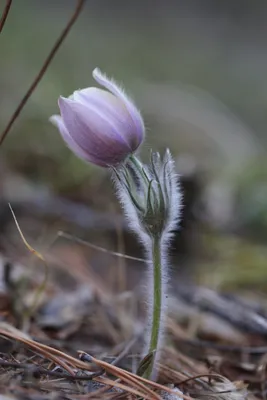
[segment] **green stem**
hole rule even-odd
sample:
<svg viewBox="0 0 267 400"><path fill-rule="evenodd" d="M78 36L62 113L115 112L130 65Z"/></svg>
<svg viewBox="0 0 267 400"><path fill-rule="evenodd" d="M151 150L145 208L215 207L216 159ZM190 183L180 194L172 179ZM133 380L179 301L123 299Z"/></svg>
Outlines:
<svg viewBox="0 0 267 400"><path fill-rule="evenodd" d="M160 326L161 322L162 304L162 276L161 253L161 236L157 236L152 239L152 250L153 272L153 309L151 330L148 354L153 354L151 360L149 367L145 370L144 377L149 379L155 369L156 351L157 353L159 342Z"/></svg>

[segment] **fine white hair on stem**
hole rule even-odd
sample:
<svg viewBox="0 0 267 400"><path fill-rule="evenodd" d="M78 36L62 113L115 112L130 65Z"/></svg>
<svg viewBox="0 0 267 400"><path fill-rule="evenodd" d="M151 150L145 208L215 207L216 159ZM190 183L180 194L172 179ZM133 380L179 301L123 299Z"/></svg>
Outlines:
<svg viewBox="0 0 267 400"><path fill-rule="evenodd" d="M169 215L168 222L166 227L166 231L170 234L174 229L176 229L178 224L180 220L182 207L182 194L179 181L179 177L175 170L175 166L174 161L168 148L164 157L163 164L166 165L166 177L162 177L169 183L170 190L171 196L170 194Z"/></svg>
<svg viewBox="0 0 267 400"><path fill-rule="evenodd" d="M128 193L123 184L117 177L116 173L113 173L113 181L115 185L117 196L121 205L123 209L126 220L128 222L130 230L132 230L137 236L139 240L144 246L146 248L149 241L149 237L147 233L143 229L137 214L137 211L130 198Z"/></svg>
<svg viewBox="0 0 267 400"><path fill-rule="evenodd" d="M147 314L144 356L152 352L151 362L144 375L144 376L151 379L157 379L157 370L156 365L160 355L160 350L164 336L165 318L167 306L168 280L168 251L171 238L180 218L182 197L172 157L168 149L163 159L156 153L151 153L151 163L145 167L135 156L131 156L125 164L114 170L113 177L117 191L117 195L121 203L130 228L137 236L146 251L147 265L146 291L147 295Z"/></svg>
<svg viewBox="0 0 267 400"><path fill-rule="evenodd" d="M150 379L156 380L158 372L156 365L159 360L161 355L162 345L164 340L165 328L166 313L168 306L168 299L167 295L168 291L168 283L169 279L167 257L164 253L164 247L161 239L160 245L161 263L161 278L160 282L161 292L161 308L159 326L158 339L156 352L154 358L154 364L150 375ZM153 245L151 241L148 249L147 247L148 261L147 265L148 267L146 273L147 278L145 283L146 285L146 298L147 312L146 327L144 339L144 345L143 356L146 356L150 345L151 335L150 333L152 328L153 322L153 310L155 298L154 281L153 254Z"/></svg>

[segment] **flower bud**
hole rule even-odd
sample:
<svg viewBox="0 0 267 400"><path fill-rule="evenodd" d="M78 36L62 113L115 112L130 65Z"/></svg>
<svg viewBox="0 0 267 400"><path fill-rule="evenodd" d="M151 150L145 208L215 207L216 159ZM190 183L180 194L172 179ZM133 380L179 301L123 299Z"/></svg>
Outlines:
<svg viewBox="0 0 267 400"><path fill-rule="evenodd" d="M91 87L76 91L68 98L60 97L58 102L61 115L55 115L50 118L51 122L56 125L69 148L79 157L84 160L103 167L116 166L121 163L130 155L136 151L143 141L145 134L145 130L142 116L133 103L116 83L101 73L99 69L93 70L93 76L96 81L107 90Z"/></svg>
<svg viewBox="0 0 267 400"><path fill-rule="evenodd" d="M170 234L175 227L180 216L181 206L181 194L174 167L174 162L168 149L162 161L159 153L151 153L151 158L149 166L145 166L134 156L129 157L127 163L115 171L119 182L118 191L124 205L127 213L130 217L129 220L134 230L139 231L143 230L144 233L151 237L161 237L164 232Z"/></svg>

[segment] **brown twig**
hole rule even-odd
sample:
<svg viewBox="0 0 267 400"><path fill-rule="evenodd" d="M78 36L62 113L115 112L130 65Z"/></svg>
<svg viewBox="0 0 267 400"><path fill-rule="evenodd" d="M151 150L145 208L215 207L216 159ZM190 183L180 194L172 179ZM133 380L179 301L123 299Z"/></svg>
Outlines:
<svg viewBox="0 0 267 400"><path fill-rule="evenodd" d="M22 363L16 362L11 362L3 360L0 360L0 366L3 367L7 367L17 369L22 369L26 371L28 371L33 375L39 375L37 376L45 375L50 376L56 378L64 378L64 379L73 381L80 380L85 380L87 381L100 376L104 373L104 370L102 369L98 371L90 373L90 375L85 374L81 375L73 375L67 374L63 372L59 372L51 370L49 370L41 366L39 366L35 364Z"/></svg>
<svg viewBox="0 0 267 400"><path fill-rule="evenodd" d="M5 23L7 19L8 13L9 13L12 1L13 0L6 0L6 4L2 15L0 21L0 33L1 33L4 27Z"/></svg>
<svg viewBox="0 0 267 400"><path fill-rule="evenodd" d="M55 43L52 49L44 62L44 63L31 85L24 96L16 109L10 119L6 127L2 133L0 139L0 146L1 146L11 128L28 100L44 75L47 69L54 57L62 43L71 29L73 25L77 19L84 5L86 0L78 0L77 5L73 13L66 26L63 30L61 34Z"/></svg>
<svg viewBox="0 0 267 400"><path fill-rule="evenodd" d="M175 383L175 386L180 386L185 384L192 380L196 380L205 377L211 379L222 379L222 376L218 374L198 374L200 375L193 376L186 379L182 381Z"/></svg>

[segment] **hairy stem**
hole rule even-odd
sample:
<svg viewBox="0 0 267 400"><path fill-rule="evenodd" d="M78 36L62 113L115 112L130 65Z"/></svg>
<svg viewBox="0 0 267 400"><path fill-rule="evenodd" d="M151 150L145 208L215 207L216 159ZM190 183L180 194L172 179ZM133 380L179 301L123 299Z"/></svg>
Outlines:
<svg viewBox="0 0 267 400"><path fill-rule="evenodd" d="M152 251L153 273L153 302L152 306L153 308L151 330L149 344L149 348L148 353L153 355L149 366L144 374L146 378L151 378L153 374L154 376L155 370L156 352L158 351L160 331L161 327L162 313L162 268L161 245L161 237L156 235L152 240Z"/></svg>

